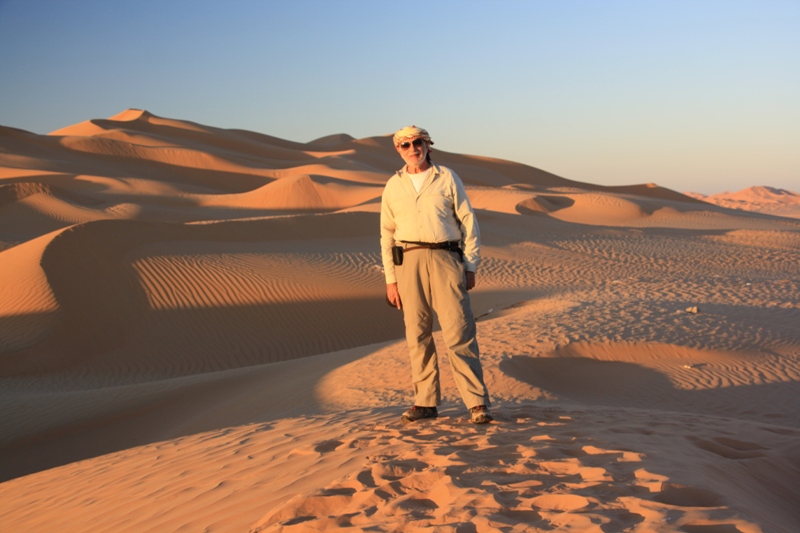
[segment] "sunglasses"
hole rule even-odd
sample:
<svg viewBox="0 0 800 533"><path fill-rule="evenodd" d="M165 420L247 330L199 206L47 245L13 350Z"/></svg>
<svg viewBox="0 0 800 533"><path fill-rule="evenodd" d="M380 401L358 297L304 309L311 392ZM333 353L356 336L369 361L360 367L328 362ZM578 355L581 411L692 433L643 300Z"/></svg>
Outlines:
<svg viewBox="0 0 800 533"><path fill-rule="evenodd" d="M421 138L417 138L410 142L408 141L403 142L399 144L399 147L404 150L405 150L409 149L412 145L417 148L422 147L425 141Z"/></svg>

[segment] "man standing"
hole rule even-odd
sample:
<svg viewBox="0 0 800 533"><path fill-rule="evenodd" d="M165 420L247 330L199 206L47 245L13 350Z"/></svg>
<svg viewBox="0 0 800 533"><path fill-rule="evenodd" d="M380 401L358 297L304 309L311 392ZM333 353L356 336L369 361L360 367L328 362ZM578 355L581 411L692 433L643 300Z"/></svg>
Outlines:
<svg viewBox="0 0 800 533"><path fill-rule="evenodd" d="M478 224L461 180L451 169L432 163L430 157L432 141L427 131L414 125L395 132L393 139L395 147L406 165L389 179L382 195L381 218L381 247L389 303L403 311L412 369L415 404L401 416L406 422L437 417L441 396L438 363L432 333L434 310L437 315L447 347L455 381L473 423L479 424L491 421L488 392L484 382L476 335L476 327L467 291L475 287L475 276L480 257L480 237Z"/></svg>

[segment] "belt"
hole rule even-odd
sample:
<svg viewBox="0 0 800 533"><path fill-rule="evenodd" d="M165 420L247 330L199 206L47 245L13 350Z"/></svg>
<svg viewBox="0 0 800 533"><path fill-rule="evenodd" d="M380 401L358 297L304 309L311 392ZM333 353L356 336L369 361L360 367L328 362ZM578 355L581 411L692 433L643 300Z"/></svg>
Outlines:
<svg viewBox="0 0 800 533"><path fill-rule="evenodd" d="M405 244L410 244L414 246L404 247L404 252L420 249L441 249L461 253L460 245L460 241L448 241L436 243L417 242L409 241L399 241Z"/></svg>

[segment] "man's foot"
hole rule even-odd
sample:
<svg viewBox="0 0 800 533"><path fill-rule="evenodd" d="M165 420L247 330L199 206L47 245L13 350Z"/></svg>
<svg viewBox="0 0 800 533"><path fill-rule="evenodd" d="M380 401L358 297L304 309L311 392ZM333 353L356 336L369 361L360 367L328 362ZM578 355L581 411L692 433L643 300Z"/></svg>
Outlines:
<svg viewBox="0 0 800 533"><path fill-rule="evenodd" d="M438 412L436 407L423 407L415 405L404 413L401 418L406 421L413 422L418 420L438 417Z"/></svg>
<svg viewBox="0 0 800 533"><path fill-rule="evenodd" d="M489 422L493 420L491 413L485 405L479 405L470 409L470 419L472 423L477 424L484 424Z"/></svg>

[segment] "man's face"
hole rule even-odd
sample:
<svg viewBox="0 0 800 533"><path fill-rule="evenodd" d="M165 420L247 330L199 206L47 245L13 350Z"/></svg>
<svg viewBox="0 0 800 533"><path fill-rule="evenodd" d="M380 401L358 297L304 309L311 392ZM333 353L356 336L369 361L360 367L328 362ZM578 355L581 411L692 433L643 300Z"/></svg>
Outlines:
<svg viewBox="0 0 800 533"><path fill-rule="evenodd" d="M411 141L407 140L395 147L407 165L411 167L418 167L425 162L428 152L428 147L423 138L418 138Z"/></svg>

